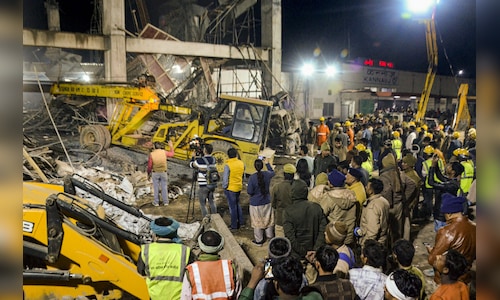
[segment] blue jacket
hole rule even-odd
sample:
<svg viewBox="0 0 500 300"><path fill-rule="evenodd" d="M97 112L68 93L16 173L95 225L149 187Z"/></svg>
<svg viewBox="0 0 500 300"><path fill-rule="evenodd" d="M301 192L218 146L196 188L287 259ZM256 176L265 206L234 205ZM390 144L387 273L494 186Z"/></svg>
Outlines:
<svg viewBox="0 0 500 300"><path fill-rule="evenodd" d="M257 172L253 174L249 177L248 183L247 192L250 196L250 205L255 206L259 206L271 203L270 202L270 191L269 193L270 186L270 182L272 178L275 174L270 163L266 164L268 171L260 171L263 175L267 193L264 196L261 192L258 182Z"/></svg>

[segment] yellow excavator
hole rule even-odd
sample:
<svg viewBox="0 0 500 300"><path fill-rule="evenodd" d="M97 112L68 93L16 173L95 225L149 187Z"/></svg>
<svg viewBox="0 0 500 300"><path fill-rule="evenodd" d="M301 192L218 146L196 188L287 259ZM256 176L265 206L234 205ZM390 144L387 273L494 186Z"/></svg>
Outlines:
<svg viewBox="0 0 500 300"><path fill-rule="evenodd" d="M151 220L135 208L125 204L106 194L97 186L77 175L65 178L64 186L32 182L23 182L23 289L24 299L74 299L83 296L93 299L149 299L145 278L137 272L137 263L140 252L140 245L148 241L147 233L141 236L120 227L105 215L103 208L77 196L75 190L79 188L101 199L105 202L143 220L147 225Z"/></svg>
<svg viewBox="0 0 500 300"><path fill-rule="evenodd" d="M248 175L254 172L254 161L260 155L265 156L272 163L275 151L264 147L269 131L273 102L271 101L227 95L221 95L213 109L201 106L192 109L167 103L166 99L161 97L151 88L147 86L141 87L111 84L96 85L73 83L58 83L51 87L50 93L57 98L62 96L67 103L74 98L83 98L89 101L99 98L116 99L113 106L108 103L108 111L112 111L109 116L107 125L100 124L83 126L80 131L80 142L81 146L94 151L99 151L107 148L112 144L147 153L152 147L152 143L172 140L175 153L174 157L185 161L190 159L195 139L207 144L213 144L213 155L216 159L218 171L222 172L229 148L236 148L240 158L245 164ZM157 122L152 129L144 129L147 122L158 112L163 112L172 119L167 122Z"/></svg>

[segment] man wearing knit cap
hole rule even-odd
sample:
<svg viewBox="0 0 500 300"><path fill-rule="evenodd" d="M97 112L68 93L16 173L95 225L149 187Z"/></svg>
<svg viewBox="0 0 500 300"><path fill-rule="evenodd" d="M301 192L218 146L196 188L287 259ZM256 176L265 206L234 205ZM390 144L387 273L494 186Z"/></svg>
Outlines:
<svg viewBox="0 0 500 300"><path fill-rule="evenodd" d="M355 255L353 251L350 247L345 244L345 240L347 236L347 227L345 223L341 221L337 221L328 224L325 233L325 242L329 245L336 249L339 254L339 259L337 263L333 272L338 276L342 278L346 278L349 270L355 266Z"/></svg>
<svg viewBox="0 0 500 300"><path fill-rule="evenodd" d="M146 276L146 281L151 299L179 299L182 288L182 283L186 266L194 260L190 248L182 244L177 234L177 230L180 224L175 220L170 218L162 217L151 221L150 225L153 235L153 242L149 244L145 244L141 245L141 251L137 265L137 269L139 273Z"/></svg>
<svg viewBox="0 0 500 300"><path fill-rule="evenodd" d="M441 212L444 213L447 225L439 229L436 235L434 247L427 246L427 250L429 254L428 260L429 264L434 265L437 257L450 249L454 249L464 255L470 267L476 258L476 225L467 218L463 213L467 206L466 198L462 197L458 197L448 193L444 193L442 197ZM470 271L460 278L467 283L470 279ZM440 283L440 279L439 272L435 272L434 282Z"/></svg>
<svg viewBox="0 0 500 300"><path fill-rule="evenodd" d="M332 165L336 165L337 161L335 157L331 155L330 149L330 145L326 142L321 145L321 153L317 155L316 156L314 160L314 173L313 171L314 176L318 175L319 173L324 172L326 173L329 166Z"/></svg>
<svg viewBox="0 0 500 300"><path fill-rule="evenodd" d="M283 225L285 233L285 237L289 239L292 247L292 255L304 259L307 252L318 249L324 242L324 232L327 222L320 205L307 201L308 191L308 187L303 180L293 180L291 187L291 192L292 204L284 209L283 216Z"/></svg>
<svg viewBox="0 0 500 300"><path fill-rule="evenodd" d="M348 229L347 237L345 243L349 245L354 243L353 230L355 226L356 214L356 197L354 192L345 187L345 177L339 170L333 170L328 174L329 188L323 190L322 194L317 193L313 194L312 191L309 200L320 204L324 214L327 218L328 222L343 221L346 225Z"/></svg>
<svg viewBox="0 0 500 300"><path fill-rule="evenodd" d="M375 240L385 246L387 246L387 242L389 214L389 202L381 194L384 188L384 185L382 181L373 177L369 182L366 191L368 198L362 210L360 221L360 226L355 229L354 233L359 239L358 241L360 246L364 248L365 241L371 239Z"/></svg>
<svg viewBox="0 0 500 300"><path fill-rule="evenodd" d="M407 199L408 205L405 205L403 209L403 238L410 241L410 231L412 219L412 213L417 204L419 200L420 193L422 186L422 180L415 170L414 168L417 160L411 153L407 153L402 159L401 166L404 173L407 177L415 183L415 191L411 198Z"/></svg>
<svg viewBox="0 0 500 300"><path fill-rule="evenodd" d="M346 299L358 299L352 283L348 279L340 278L333 272L339 258L338 252L332 247L328 245L323 245L316 252L313 264L319 275L314 283L309 285L310 286L318 289L322 293L323 299L327 300Z"/></svg>
<svg viewBox="0 0 500 300"><path fill-rule="evenodd" d="M388 200L390 205L389 214L390 237L388 246L391 247L393 242L402 237L403 231L403 205L407 205L407 200L410 199L415 192L416 188L415 184L411 179L398 169L395 158L391 152L382 159L382 167L379 172L379 178L383 183L383 191L381 192L381 196Z"/></svg>
<svg viewBox="0 0 500 300"><path fill-rule="evenodd" d="M272 187L271 194L271 205L274 211L275 229L275 236L284 237L283 222L283 210L287 207L292 204L291 195L291 187L296 171L296 167L292 164L288 163L283 166L284 180L276 184Z"/></svg>
<svg viewBox="0 0 500 300"><path fill-rule="evenodd" d="M198 237L198 242L201 252L197 261L187 266L183 282L181 299L236 299L241 287L238 279L236 267L231 260L221 260L218 253L224 248L224 238L218 232L213 229L209 229Z"/></svg>

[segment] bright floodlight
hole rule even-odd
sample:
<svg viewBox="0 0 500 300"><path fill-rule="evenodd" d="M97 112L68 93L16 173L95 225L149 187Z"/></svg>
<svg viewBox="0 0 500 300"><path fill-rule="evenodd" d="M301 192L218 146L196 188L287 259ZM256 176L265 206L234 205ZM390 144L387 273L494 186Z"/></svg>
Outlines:
<svg viewBox="0 0 500 300"><path fill-rule="evenodd" d="M82 77L83 81L88 82L90 81L90 76L86 74L85 73Z"/></svg>
<svg viewBox="0 0 500 300"><path fill-rule="evenodd" d="M337 72L337 68L334 66L328 66L326 70L327 77L328 76L334 76Z"/></svg>
<svg viewBox="0 0 500 300"><path fill-rule="evenodd" d="M464 70L459 70L458 73L458 75L463 75L464 74Z"/></svg>
<svg viewBox="0 0 500 300"><path fill-rule="evenodd" d="M407 0L408 9L412 12L417 13L421 13L429 11L429 9L437 3L437 1L435 0Z"/></svg>
<svg viewBox="0 0 500 300"><path fill-rule="evenodd" d="M314 70L314 66L311 64L308 63L306 64L302 67L302 72L305 76L309 76L313 74Z"/></svg>

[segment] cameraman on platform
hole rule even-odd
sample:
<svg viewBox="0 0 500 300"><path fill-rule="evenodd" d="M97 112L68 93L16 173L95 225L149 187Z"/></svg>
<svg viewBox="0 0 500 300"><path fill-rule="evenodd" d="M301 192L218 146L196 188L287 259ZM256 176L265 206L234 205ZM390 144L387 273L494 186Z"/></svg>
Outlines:
<svg viewBox="0 0 500 300"><path fill-rule="evenodd" d="M214 157L210 156L213 150L213 146L209 144L200 144L199 152L197 148L192 151L192 158L190 164L189 164L191 168L197 169L197 179L199 187L198 195L203 218L207 215L206 203L207 199L210 207L210 213L212 214L217 213L213 194L215 189L210 189L207 185L207 169L209 165L215 165L216 161Z"/></svg>

